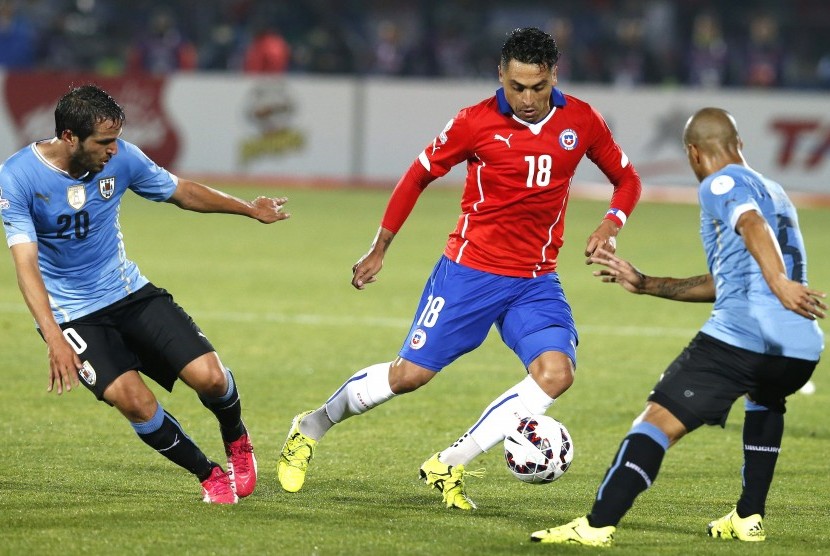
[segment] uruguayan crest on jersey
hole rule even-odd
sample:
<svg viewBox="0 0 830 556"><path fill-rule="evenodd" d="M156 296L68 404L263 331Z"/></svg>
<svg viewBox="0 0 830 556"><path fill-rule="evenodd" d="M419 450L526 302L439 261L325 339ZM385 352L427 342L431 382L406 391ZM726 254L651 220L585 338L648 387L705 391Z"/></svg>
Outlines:
<svg viewBox="0 0 830 556"><path fill-rule="evenodd" d="M79 375L88 385L93 386L96 384L97 378L96 372L92 366L88 361L84 361L80 370L78 371Z"/></svg>
<svg viewBox="0 0 830 556"><path fill-rule="evenodd" d="M77 185L74 185L67 188L67 200L70 206L75 209L78 210L84 206L86 199L85 187L82 183Z"/></svg>
<svg viewBox="0 0 830 556"><path fill-rule="evenodd" d="M111 198L115 190L115 177L109 177L107 178L103 178L99 180L99 191L102 197L106 200Z"/></svg>
<svg viewBox="0 0 830 556"><path fill-rule="evenodd" d="M10 206L10 204L9 200L5 199L2 198L2 187L0 187L0 210L4 209L8 209Z"/></svg>

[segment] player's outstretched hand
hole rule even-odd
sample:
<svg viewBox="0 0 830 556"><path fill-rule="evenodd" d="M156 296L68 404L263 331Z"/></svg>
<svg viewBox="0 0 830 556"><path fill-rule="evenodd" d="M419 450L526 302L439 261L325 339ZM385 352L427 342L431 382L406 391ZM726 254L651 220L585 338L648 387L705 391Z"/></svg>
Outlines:
<svg viewBox="0 0 830 556"><path fill-rule="evenodd" d="M772 288L775 294L786 308L810 320L821 319L825 318L825 311L829 308L823 300L827 296L824 292L812 289L805 285L799 282L787 279L783 279L779 282L775 283Z"/></svg>
<svg viewBox="0 0 830 556"><path fill-rule="evenodd" d="M268 224L290 218L290 213L286 213L282 211L284 204L288 202L288 197L281 197L273 198L261 196L251 201L256 211L252 216L260 222Z"/></svg>
<svg viewBox="0 0 830 556"><path fill-rule="evenodd" d="M594 263L602 265L607 268L592 272L593 275L600 278L604 282L613 283L617 283L629 292L642 294L646 279L645 275L641 272L629 262L602 248L597 248L588 260L588 264Z"/></svg>
<svg viewBox="0 0 830 556"><path fill-rule="evenodd" d="M374 283L377 279L377 275L382 268L383 262L383 254L373 250L371 250L357 261L357 262L352 268L353 275L351 283L356 289L363 290L367 284Z"/></svg>

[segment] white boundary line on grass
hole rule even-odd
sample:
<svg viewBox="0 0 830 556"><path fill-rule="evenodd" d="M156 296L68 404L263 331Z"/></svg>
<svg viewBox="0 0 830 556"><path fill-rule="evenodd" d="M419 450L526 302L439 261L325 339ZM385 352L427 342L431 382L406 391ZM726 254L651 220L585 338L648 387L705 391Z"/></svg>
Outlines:
<svg viewBox="0 0 830 556"><path fill-rule="evenodd" d="M352 317L344 317L332 315L299 313L298 314L212 311L195 311L191 314L197 322L201 320L233 322L241 323L260 322L313 326L351 327L356 326L370 326L386 328L397 328L405 331L411 325L411 320L400 318L364 316ZM580 334L598 334L610 336L673 337L683 337L691 339L697 329L675 327L622 326L577 324L577 329ZM28 310L24 304L0 303L0 314L28 314Z"/></svg>

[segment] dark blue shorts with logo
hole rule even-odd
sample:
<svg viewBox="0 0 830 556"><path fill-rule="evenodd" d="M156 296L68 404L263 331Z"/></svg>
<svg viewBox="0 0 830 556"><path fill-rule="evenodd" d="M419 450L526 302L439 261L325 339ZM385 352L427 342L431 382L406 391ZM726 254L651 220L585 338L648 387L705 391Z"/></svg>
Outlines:
<svg viewBox="0 0 830 556"><path fill-rule="evenodd" d="M429 370L439 371L464 354L478 347L485 339L492 325L495 324L505 344L516 353L526 367L544 351L564 352L576 365L576 347L578 339L570 307L566 299L557 274L551 273L534 278L523 278L502 276L473 269L454 262L442 255L428 279L408 334L398 355Z"/></svg>

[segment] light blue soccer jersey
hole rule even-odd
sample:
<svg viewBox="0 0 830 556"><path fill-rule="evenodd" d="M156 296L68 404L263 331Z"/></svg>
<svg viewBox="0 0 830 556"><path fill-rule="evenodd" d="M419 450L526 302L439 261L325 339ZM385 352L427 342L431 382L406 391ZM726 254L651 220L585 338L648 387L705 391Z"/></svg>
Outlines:
<svg viewBox="0 0 830 556"><path fill-rule="evenodd" d="M155 164L136 145L117 139L118 151L99 173L76 179L49 163L32 144L18 151L0 167L0 193L3 223L9 247L19 243L38 242L39 264L55 318L60 323L75 319L112 304L148 283L135 264L127 258L119 222L121 198L128 189L152 201L165 201L175 192L178 178Z"/></svg>
<svg viewBox="0 0 830 556"><path fill-rule="evenodd" d="M823 348L823 334L817 323L786 309L771 291L762 276L760 268L735 228L740 215L753 209L764 217L776 236L790 279L807 284L806 254L795 208L779 184L744 166L730 165L701 181L699 192L701 211L701 235L710 272L714 278L716 289L716 301L710 318L701 331L734 346L758 353L817 361Z"/></svg>

